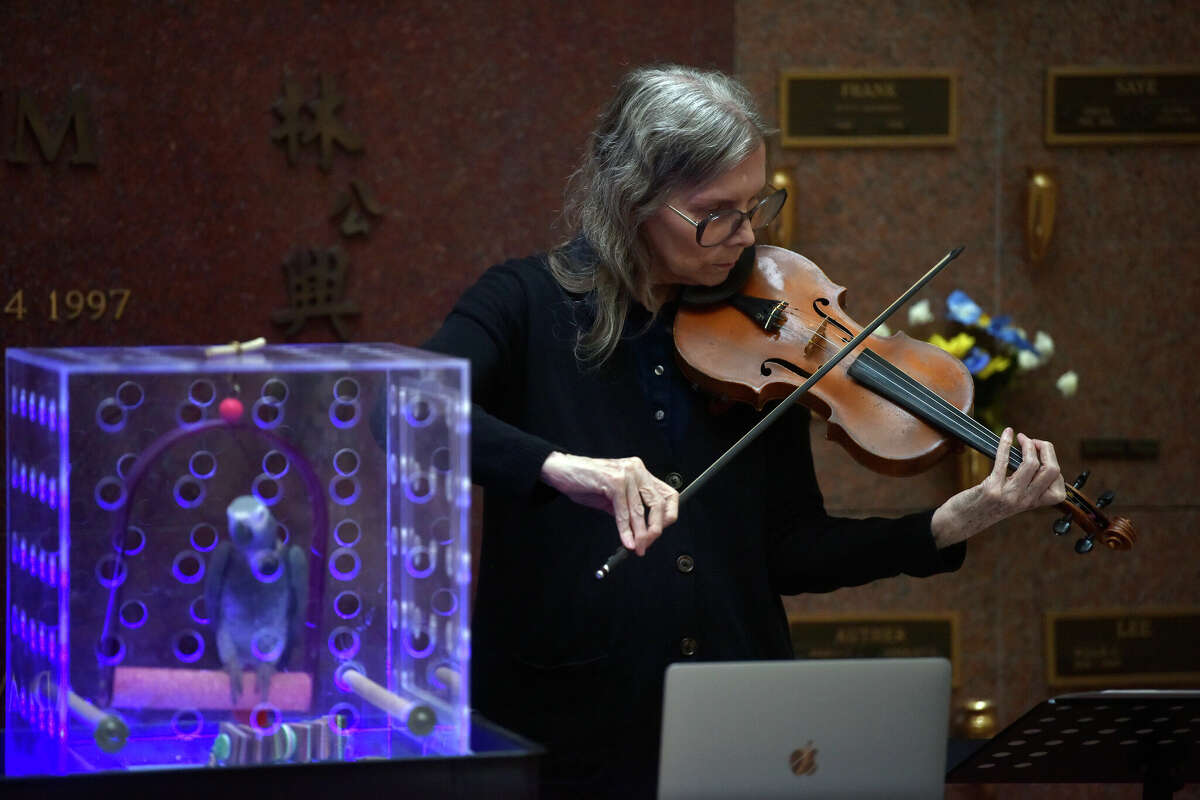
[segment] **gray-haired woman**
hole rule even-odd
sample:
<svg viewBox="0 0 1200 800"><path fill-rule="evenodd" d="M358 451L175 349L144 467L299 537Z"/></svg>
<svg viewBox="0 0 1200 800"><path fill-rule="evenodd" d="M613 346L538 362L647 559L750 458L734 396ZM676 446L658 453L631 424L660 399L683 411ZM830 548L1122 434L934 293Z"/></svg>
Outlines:
<svg viewBox="0 0 1200 800"><path fill-rule="evenodd" d="M472 366L472 479L484 487L484 532L473 628L472 705L485 716L546 745L545 794L653 796L664 669L673 661L790 658L792 651L781 594L831 590L903 573L922 577L959 568L965 555L965 539L1009 515L1063 500L1065 492L1052 445L1019 435L1023 465L1010 476L1004 473L1012 431L1003 433L993 473L980 485L953 496L937 509L893 519L843 519L827 516L811 463L807 411L795 409L746 449L681 510L677 493L751 427L758 416L752 409L719 405L693 388L675 366L670 328L680 287L719 285L786 199L765 183L765 127L745 87L724 74L668 65L629 72L601 116L573 185L569 217L576 234L548 254L494 266L461 298L427 348L470 358ZM618 542L638 554L603 582L592 576Z"/></svg>

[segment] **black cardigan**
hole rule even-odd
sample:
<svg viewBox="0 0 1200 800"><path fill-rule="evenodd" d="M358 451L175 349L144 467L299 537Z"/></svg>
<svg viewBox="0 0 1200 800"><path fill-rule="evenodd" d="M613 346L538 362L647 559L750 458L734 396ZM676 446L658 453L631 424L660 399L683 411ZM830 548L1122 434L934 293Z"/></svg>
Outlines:
<svg viewBox="0 0 1200 800"><path fill-rule="evenodd" d="M649 313L635 306L615 354L599 369L581 369L573 353L576 331L591 320L587 298L569 295L554 281L543 256L493 266L460 300L426 348L470 359L473 401L471 466L473 481L484 488L484 531L472 628L472 705L486 717L549 746L549 772L585 773L636 754L656 759L664 669L672 661L789 658L793 653L781 594L828 591L902 573L923 576L959 568L966 545L936 550L927 511L896 519L842 519L826 516L809 447L809 415L803 408L787 414L682 506L680 517L641 559L631 555L606 581L592 575L620 543L611 516L576 504L538 481L541 465L552 450L593 457L639 456L658 477L692 480L753 425L759 415L747 406L714 413L711 400L690 385L664 350L670 332L661 316L648 330ZM654 413L667 406L672 419Z"/></svg>

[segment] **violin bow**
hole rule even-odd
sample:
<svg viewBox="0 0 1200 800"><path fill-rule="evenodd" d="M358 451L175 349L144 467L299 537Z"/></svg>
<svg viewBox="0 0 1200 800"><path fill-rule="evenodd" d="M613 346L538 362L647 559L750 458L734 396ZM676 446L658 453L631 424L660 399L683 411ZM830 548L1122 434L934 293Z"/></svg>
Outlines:
<svg viewBox="0 0 1200 800"><path fill-rule="evenodd" d="M803 383L793 391L748 431L723 454L680 492L679 503L683 503L781 416L822 377L868 337L887 319L930 281L965 249L963 245L949 252L830 358ZM594 574L596 580L602 580L629 555L629 550L621 544Z"/></svg>

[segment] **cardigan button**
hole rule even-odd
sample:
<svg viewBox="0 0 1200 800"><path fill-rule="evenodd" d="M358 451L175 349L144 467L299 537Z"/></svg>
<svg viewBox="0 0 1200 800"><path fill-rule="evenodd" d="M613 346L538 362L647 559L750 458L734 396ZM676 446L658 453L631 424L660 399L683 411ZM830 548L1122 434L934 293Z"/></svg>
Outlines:
<svg viewBox="0 0 1200 800"><path fill-rule="evenodd" d="M687 574L691 573L694 569L694 560L692 556L685 554L679 556L676 561L676 565L677 569L680 573Z"/></svg>
<svg viewBox="0 0 1200 800"><path fill-rule="evenodd" d="M666 476L666 481L669 486L678 491L683 485L683 479L679 472L669 472Z"/></svg>
<svg viewBox="0 0 1200 800"><path fill-rule="evenodd" d="M683 655L689 657L694 656L698 651L698 644L697 640L691 637L684 637L680 643L680 650Z"/></svg>

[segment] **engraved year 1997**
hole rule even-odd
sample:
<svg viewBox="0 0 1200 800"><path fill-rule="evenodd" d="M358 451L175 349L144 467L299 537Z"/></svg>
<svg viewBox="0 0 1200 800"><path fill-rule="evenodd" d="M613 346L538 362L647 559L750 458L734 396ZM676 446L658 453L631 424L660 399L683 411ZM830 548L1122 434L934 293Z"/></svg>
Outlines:
<svg viewBox="0 0 1200 800"><path fill-rule="evenodd" d="M51 290L45 296L45 307L39 307L31 297L27 302L25 290L20 289L9 295L2 312L9 318L19 322L24 321L27 315L37 316L40 311L49 322L68 321L83 318L97 321L108 314L114 321L122 319L132 290L124 288L106 289L70 289L65 291Z"/></svg>

